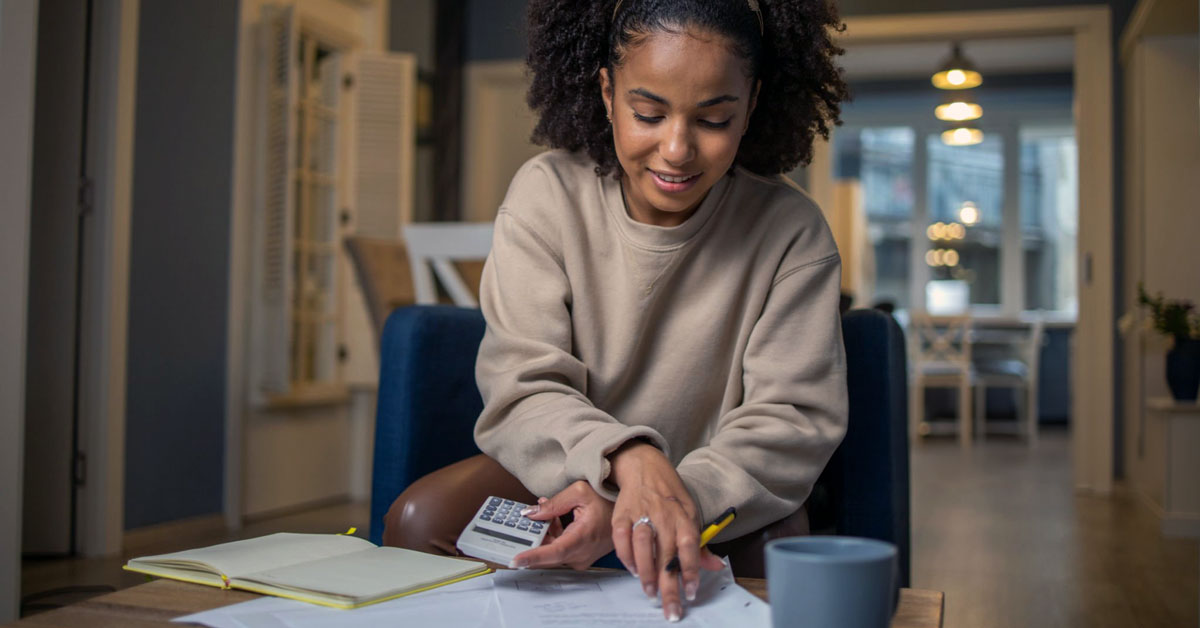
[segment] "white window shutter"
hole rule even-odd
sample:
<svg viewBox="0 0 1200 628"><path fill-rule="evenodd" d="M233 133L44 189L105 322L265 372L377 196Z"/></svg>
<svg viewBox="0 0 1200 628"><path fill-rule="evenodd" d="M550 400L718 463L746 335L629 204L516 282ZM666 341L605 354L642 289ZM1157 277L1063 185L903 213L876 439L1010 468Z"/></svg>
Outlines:
<svg viewBox="0 0 1200 628"><path fill-rule="evenodd" d="M296 161L295 125L298 91L298 29L296 12L292 6L265 5L263 10L259 36L259 107L257 147L258 185L256 192L256 235L252 325L256 350L251 353L252 395L261 403L270 395L286 393L290 386L290 353L291 331L293 219L291 209L294 204L295 184L293 172Z"/></svg>
<svg viewBox="0 0 1200 628"><path fill-rule="evenodd" d="M402 236L401 226L412 221L415 156L417 67L416 55L401 53L364 53L357 55L354 96L354 210L357 235L380 238L398 239Z"/></svg>

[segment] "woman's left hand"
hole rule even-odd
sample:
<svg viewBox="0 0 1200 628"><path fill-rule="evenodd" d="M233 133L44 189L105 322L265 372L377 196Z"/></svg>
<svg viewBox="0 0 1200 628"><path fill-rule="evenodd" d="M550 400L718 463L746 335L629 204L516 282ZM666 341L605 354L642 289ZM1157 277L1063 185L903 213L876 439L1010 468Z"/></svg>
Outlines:
<svg viewBox="0 0 1200 628"><path fill-rule="evenodd" d="M611 527L613 504L596 492L587 481L578 480L551 498L540 498L537 505L522 513L530 519L551 522L546 542L536 548L522 552L514 557L511 567L524 568L553 567L565 565L577 570L586 570L598 559L613 550ZM569 512L573 514L573 520L564 530L557 518Z"/></svg>
<svg viewBox="0 0 1200 628"><path fill-rule="evenodd" d="M639 577L648 598L660 593L664 616L671 621L678 621L683 615L682 596L689 601L694 600L699 584L701 569L720 570L725 566L718 557L699 545L700 533L697 509L688 490L671 463L661 451L646 442L632 441L610 455L612 470L609 479L618 485L619 491L612 518L613 541L618 557L630 572ZM680 572L668 571L667 566L673 557L679 558Z"/></svg>

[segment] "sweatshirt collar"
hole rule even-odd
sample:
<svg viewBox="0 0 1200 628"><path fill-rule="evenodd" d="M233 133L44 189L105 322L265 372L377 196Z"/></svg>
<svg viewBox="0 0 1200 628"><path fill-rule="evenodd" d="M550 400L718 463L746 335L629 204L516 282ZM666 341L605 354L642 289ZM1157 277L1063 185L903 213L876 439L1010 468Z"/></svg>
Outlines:
<svg viewBox="0 0 1200 628"><path fill-rule="evenodd" d="M684 244L697 234L709 220L722 201L730 185L730 176L724 175L715 183L694 213L682 224L672 227L664 227L637 222L631 218L626 208L619 181L610 176L598 177L598 184L601 188L601 195L608 212L613 219L623 237L631 243L642 248L661 250L675 248Z"/></svg>

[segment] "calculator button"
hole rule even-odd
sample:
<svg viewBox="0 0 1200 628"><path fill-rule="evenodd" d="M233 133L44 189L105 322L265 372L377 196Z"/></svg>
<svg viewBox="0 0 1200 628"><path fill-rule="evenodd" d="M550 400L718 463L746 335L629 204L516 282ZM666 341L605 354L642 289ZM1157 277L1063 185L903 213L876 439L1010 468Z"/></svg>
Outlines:
<svg viewBox="0 0 1200 628"><path fill-rule="evenodd" d="M490 521L491 519L490 515L485 514L478 517L483 521Z"/></svg>
<svg viewBox="0 0 1200 628"><path fill-rule="evenodd" d="M542 523L534 522L531 526L532 530L536 532L536 531L540 531L543 527Z"/></svg>
<svg viewBox="0 0 1200 628"><path fill-rule="evenodd" d="M512 500L506 499L504 500L503 501L504 505L508 506L512 506L515 502Z"/></svg>
<svg viewBox="0 0 1200 628"><path fill-rule="evenodd" d="M500 498L494 497L489 500L489 504L494 506L495 505L499 505L502 501Z"/></svg>
<svg viewBox="0 0 1200 628"><path fill-rule="evenodd" d="M505 526L510 527L515 527L515 522L510 521L506 521L504 524Z"/></svg>

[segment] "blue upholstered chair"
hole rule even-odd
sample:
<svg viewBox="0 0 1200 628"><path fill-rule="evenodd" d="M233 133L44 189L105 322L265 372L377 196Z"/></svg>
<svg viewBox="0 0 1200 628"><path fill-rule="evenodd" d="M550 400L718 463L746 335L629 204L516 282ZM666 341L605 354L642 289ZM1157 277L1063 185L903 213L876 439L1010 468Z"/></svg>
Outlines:
<svg viewBox="0 0 1200 628"><path fill-rule="evenodd" d="M414 306L396 310L387 321L382 338L372 494L370 536L375 543L381 542L384 516L393 500L412 482L431 471L478 453L472 435L474 422L483 406L474 378L474 361L486 325L479 310L442 306ZM902 332L891 316L874 310L854 310L842 319L847 358L850 413L849 432L818 482L807 505L813 532L868 537L890 541L900 547L900 586L908 586L910 567L909 488L905 348Z"/></svg>

